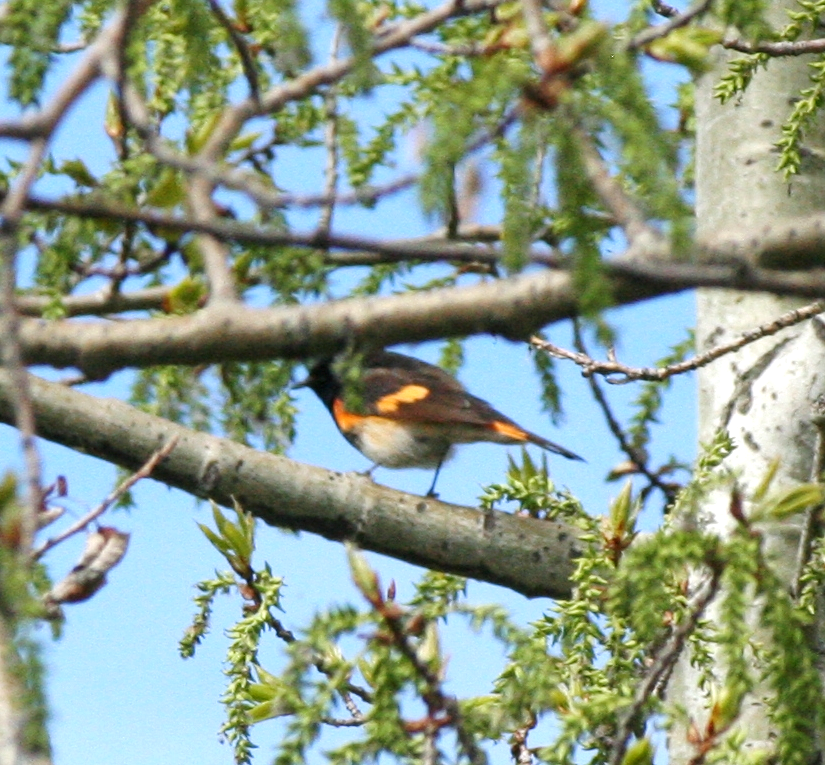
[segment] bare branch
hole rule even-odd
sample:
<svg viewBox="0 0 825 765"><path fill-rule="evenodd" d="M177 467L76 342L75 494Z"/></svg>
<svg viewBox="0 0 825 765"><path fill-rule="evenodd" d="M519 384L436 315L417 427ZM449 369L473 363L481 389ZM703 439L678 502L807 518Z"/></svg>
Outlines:
<svg viewBox="0 0 825 765"><path fill-rule="evenodd" d="M762 53L772 56L798 56L825 52L825 37L811 40L785 41L767 41L753 42L736 38L723 40L721 44L725 48L748 54Z"/></svg>
<svg viewBox="0 0 825 765"><path fill-rule="evenodd" d="M330 233L335 205L335 201L339 177L338 168L338 129L337 96L336 86L332 85L324 95L325 114L326 124L324 138L326 153L325 182L325 195L329 201L323 207L317 228L318 233L325 236ZM336 25L331 46L330 59L332 63L337 59L343 30L340 23Z"/></svg>
<svg viewBox="0 0 825 765"><path fill-rule="evenodd" d="M662 481L660 477L648 468L648 456L644 450L638 448L631 443L621 425L615 416L609 403L596 378L591 376L588 381L595 399L602 411L609 428L618 442L620 448L651 484L661 490L666 500L666 505L670 505L675 498L677 487ZM576 345L582 355L586 355L578 323L574 323L574 333ZM533 338L532 343L536 347L536 340L540 343L545 342L538 338Z"/></svg>
<svg viewBox="0 0 825 765"><path fill-rule="evenodd" d="M128 13L124 9L115 14L111 23L103 30L89 47L78 65L67 78L41 111L27 114L15 121L0 121L0 136L28 140L50 136L69 108L101 74L101 61L115 50L120 48L125 31Z"/></svg>
<svg viewBox="0 0 825 765"><path fill-rule="evenodd" d="M715 347L690 359L664 367L630 367L615 360L599 361L582 352L572 352L536 337L531 339L531 345L556 357L571 360L582 368L582 375L589 378L595 375L603 375L610 384L623 384L640 380L653 381L662 381L676 375L695 370L762 338L775 334L781 330L807 320L825 311L825 301L818 301L808 306L792 310L773 320L743 334L733 341ZM618 378L610 375L621 375Z"/></svg>
<svg viewBox="0 0 825 765"><path fill-rule="evenodd" d="M463 57L473 57L485 55L489 54L489 47L478 43L472 44L460 44L450 45L436 41L420 39L414 39L410 41L410 46L418 50L436 55L449 55Z"/></svg>
<svg viewBox="0 0 825 765"><path fill-rule="evenodd" d="M36 178L47 147L47 138L38 138L32 141L27 158L19 176L0 206L0 360L13 380L14 424L18 431L25 462L26 478L26 508L21 521L21 548L30 550L37 527L37 518L41 508L42 498L41 464L35 438L35 421L28 387L29 377L25 370L20 343L20 318L15 307L17 243L17 235L25 207L25 201Z"/></svg>
<svg viewBox="0 0 825 765"><path fill-rule="evenodd" d="M656 40L666 36L676 29L686 26L694 19L708 11L713 0L702 0L681 14L676 14L675 9L661 4L655 9L663 15L669 16L670 20L663 24L648 28L634 37L627 45L628 50L636 50Z"/></svg>
<svg viewBox="0 0 825 765"><path fill-rule="evenodd" d="M522 0L522 11L528 36L530 40L532 53L537 64L542 71L547 71L550 57L555 46L548 32L544 16L544 8L539 0Z"/></svg>
<svg viewBox="0 0 825 765"><path fill-rule="evenodd" d="M360 475L330 472L179 426L113 399L100 399L60 385L33 378L31 386L39 436L135 470L161 445L177 435L180 440L171 454L152 473L157 480L230 507L234 500L263 521L274 526L310 531L334 540L352 540L362 548L386 554L422 566L496 583L531 597L567 597L570 593L569 575L581 545L574 529L561 523L514 516L501 512L483 512L385 488ZM0 421L9 423L13 415L10 375L0 369Z"/></svg>
<svg viewBox="0 0 825 765"><path fill-rule="evenodd" d="M98 505L64 531L54 537L49 539L31 553L32 559L37 560L43 556L46 552L70 537L86 528L138 482L144 478L149 477L158 464L170 454L177 444L178 438L173 436L168 442L150 456L148 460L135 472L121 483Z"/></svg>
<svg viewBox="0 0 825 765"><path fill-rule="evenodd" d="M530 720L523 726L513 732L511 739L511 752L515 765L533 765L534 760L533 754L527 745L527 741L530 731L536 727L537 721L534 715L531 714Z"/></svg>
<svg viewBox="0 0 825 765"><path fill-rule="evenodd" d="M632 703L621 713L609 761L609 765L620 765L626 752L628 739L632 733L636 718L653 693L663 687L683 649L685 642L696 627L699 620L718 592L722 573L720 567L712 569L711 574L699 588L692 600L689 611L674 629L668 639L654 657L642 681L637 686Z"/></svg>
<svg viewBox="0 0 825 765"><path fill-rule="evenodd" d="M661 234L648 224L645 216L632 199L610 173L604 160L601 156L591 137L582 128L575 128L574 134L578 143L585 170L594 189L602 202L622 228L629 242L633 243L643 236L652 242L663 243Z"/></svg>
<svg viewBox="0 0 825 765"><path fill-rule="evenodd" d="M356 59L350 57L331 62L308 71L287 82L276 86L262 96L260 105L252 99L247 99L226 110L199 155L202 160L215 161L221 156L247 120L260 114L276 112L289 102L303 98L316 91L319 87L337 82L352 70ZM372 55L377 56L408 44L416 36L427 33L450 18L464 16L492 9L502 4L506 0L449 0L440 6L399 23L380 35L374 43Z"/></svg>
<svg viewBox="0 0 825 765"><path fill-rule="evenodd" d="M168 287L164 286L147 288L124 293L112 291L107 287L92 293L80 295L68 295L61 298L60 304L67 316L115 314L132 311L159 310L163 308L164 303L175 289L174 285ZM40 316L56 302L53 297L33 295L15 295L15 304L18 314L26 316Z"/></svg>
<svg viewBox="0 0 825 765"><path fill-rule="evenodd" d="M541 271L472 286L384 297L358 298L304 306L285 305L269 309L253 309L242 305L214 306L194 314L114 323L67 321L45 323L24 318L21 328L21 345L26 363L46 363L58 368L75 367L92 379L104 377L117 369L170 363L194 365L218 361L305 358L339 351L355 342L362 346L383 346L403 342L417 342L446 336L491 333L514 339L521 338L547 323L576 315L577 307L570 274ZM618 294L627 302L648 298L652 292L630 280L617 283Z"/></svg>
<svg viewBox="0 0 825 765"><path fill-rule="evenodd" d="M434 666L420 657L415 643L410 637L407 627L407 613L392 600L385 600L383 594L365 587L359 587L389 631L389 638L398 651L409 663L422 682L421 696L427 707L427 718L416 725L417 732L423 732L425 737L425 749L424 760L427 765L437 765L436 740L441 728L449 726L454 729L462 750L472 765L487 765L487 757L478 745L472 732L466 727L462 711L456 698L444 690L438 666Z"/></svg>
<svg viewBox="0 0 825 765"><path fill-rule="evenodd" d="M445 337L489 333L518 340L553 322L574 317L579 313L573 276L571 272L544 270L478 284L382 297L356 298L311 305L282 305L264 310L241 305L216 306L188 315L112 323L69 321L45 322L25 318L21 322L20 344L26 364L48 364L58 368L75 367L94 380L105 376L118 369L166 364L194 365L230 361L248 361L278 358L304 358L336 352L355 343L363 347L381 347L403 342L421 342ZM617 306L698 286L805 295L825 295L825 274L814 272L791 273L723 266L612 261L603 265Z"/></svg>
<svg viewBox="0 0 825 765"><path fill-rule="evenodd" d="M208 0L213 14L227 33L240 58L244 74L248 83L250 92L249 97L259 102L260 96L258 73L254 57L246 41L236 28L235 24L225 13L217 0Z"/></svg>

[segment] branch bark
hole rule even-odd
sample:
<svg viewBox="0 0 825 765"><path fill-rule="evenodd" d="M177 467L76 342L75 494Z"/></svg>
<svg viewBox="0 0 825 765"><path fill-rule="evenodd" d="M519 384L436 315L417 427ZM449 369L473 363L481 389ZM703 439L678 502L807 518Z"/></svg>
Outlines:
<svg viewBox="0 0 825 765"><path fill-rule="evenodd" d="M708 241L726 240L725 230L735 239L731 221L739 231L791 231L804 214L821 217L824 178L819 160L807 159L789 183L776 170L776 145L782 134L781 124L794 98L810 86L810 62L800 59L772 61L770 66L757 72L741 97L723 104L713 95L716 81L727 69L729 55L717 48L713 69L696 84L696 205L698 235ZM770 471L776 487L789 487L809 480L816 432L811 420L812 404L822 392L823 335L820 320L814 319L762 338L699 370L699 441L707 443L719 429L726 429L737 446L724 465L734 473L749 513L747 498ZM733 291L698 292L697 351L701 354L735 341L744 332L798 306L798 301L767 295L748 295ZM776 748L782 744L768 703L773 691L766 682L757 686L743 704L736 726L747 733L746 758L784 760ZM792 517L761 531L772 566L780 580L790 588L793 581L801 521ZM693 722L706 719L711 704L701 686L699 670L685 658L678 666L668 690L669 698L677 699ZM730 491L718 489L703 501L695 522L705 533L726 536L736 522L730 511ZM704 756L681 723L670 730L670 761L675 764L698 762ZM739 246L738 254L785 268L800 267L799 251L789 238L794 255L787 255L780 246L768 254L764 249ZM747 622L753 625L752 644L762 646L759 657L776 650L774 633L763 624L760 604L755 601ZM821 158L825 140L822 120L812 122L804 137L806 158ZM775 29L787 24L787 11L797 8L792 0L772 0L767 14ZM711 624L722 620L719 609L712 605L705 616ZM816 636L818 653L822 650L821 631ZM809 755L798 742L800 760ZM765 672L756 659L755 676ZM724 666L719 666L719 677L724 677Z"/></svg>
<svg viewBox="0 0 825 765"><path fill-rule="evenodd" d="M572 592L569 578L582 545L574 529L562 523L520 517L497 511L487 513L385 488L360 475L335 473L243 446L234 442L191 430L143 412L114 399L101 399L31 376L31 394L39 436L133 470L139 468L161 446L177 436L179 444L153 472L153 478L197 496L231 506L233 499L269 525L313 532L335 541L351 540L361 547L415 564L505 586L528 597L566 598ZM10 375L0 369L0 421L10 424L13 414Z"/></svg>
<svg viewBox="0 0 825 765"><path fill-rule="evenodd" d="M101 379L118 369L166 364L192 365L277 358L303 358L333 353L355 343L361 346L386 346L403 342L421 342L445 337L490 334L521 341L546 324L577 316L578 308L572 274L564 271L540 271L471 286L386 297L359 298L306 306L283 306L259 310L238 305L215 305L191 315L117 322L21 320L19 341L25 363L78 368L90 379ZM697 286L720 287L818 297L825 293L825 276L812 272L780 272L736 266L653 263L625 261L605 265L612 278L614 302L619 306Z"/></svg>

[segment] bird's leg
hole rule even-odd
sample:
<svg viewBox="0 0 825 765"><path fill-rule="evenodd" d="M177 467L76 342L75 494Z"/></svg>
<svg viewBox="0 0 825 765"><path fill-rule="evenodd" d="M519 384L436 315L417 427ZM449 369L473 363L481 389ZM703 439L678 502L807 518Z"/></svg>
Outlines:
<svg viewBox="0 0 825 765"><path fill-rule="evenodd" d="M374 470L381 466L377 463L374 464L366 470L358 473L358 474L362 476L367 477L374 481L373 475Z"/></svg>
<svg viewBox="0 0 825 765"><path fill-rule="evenodd" d="M440 461L436 469L431 486L425 496L436 499L440 496L435 492L435 488L438 477L446 455Z"/></svg>

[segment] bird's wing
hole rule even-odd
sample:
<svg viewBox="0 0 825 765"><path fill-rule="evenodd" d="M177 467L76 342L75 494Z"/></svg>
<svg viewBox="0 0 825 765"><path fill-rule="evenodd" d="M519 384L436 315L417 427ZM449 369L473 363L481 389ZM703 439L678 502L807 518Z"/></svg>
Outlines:
<svg viewBox="0 0 825 765"><path fill-rule="evenodd" d="M456 427L455 441L491 440L506 443L531 442L570 459L583 459L569 450L523 428L485 401L467 392L460 382L439 368L399 354L384 352L370 359L362 378L364 414L378 415L392 420L434 424L447 424ZM471 435L477 428L496 436L483 438Z"/></svg>
<svg viewBox="0 0 825 765"><path fill-rule="evenodd" d="M469 394L458 381L436 367L406 369L395 365L391 368L383 367L372 367L366 371L363 380L366 413L393 419L429 423L487 426L496 421L512 422L483 400Z"/></svg>

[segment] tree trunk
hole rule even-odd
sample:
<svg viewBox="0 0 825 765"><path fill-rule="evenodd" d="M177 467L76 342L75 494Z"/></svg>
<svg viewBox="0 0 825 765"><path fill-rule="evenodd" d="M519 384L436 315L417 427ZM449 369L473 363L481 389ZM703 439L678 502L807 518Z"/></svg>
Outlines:
<svg viewBox="0 0 825 765"><path fill-rule="evenodd" d="M760 70L743 96L722 104L712 94L731 57L720 52L713 69L697 85L696 208L700 241L728 230L734 236L760 232L768 225L819 210L825 206L825 132L818 126L806 134L802 170L787 183L776 170L781 126L800 90L809 85L808 57L772 61L766 70ZM781 460L774 485L787 486L810 480L816 432L811 420L813 401L825 391L825 331L817 318L751 344L735 355L725 357L699 372L699 441L706 444L720 428L729 431L737 446L727 463L737 471L745 497L764 478L773 459ZM697 344L700 353L769 321L800 304L798 300L732 291L700 291L698 295ZM787 584L794 576L802 521L795 519L766 531L769 557ZM704 730L710 704L698 688L696 674L684 659L675 672L669 688L669 701L684 706L700 730ZM771 750L771 727L758 691L746 699L739 727L746 732L749 751ZM719 491L710 497L696 523L723 536L732 526L729 491ZM686 739L684 727L672 730L669 742L671 764L688 762L697 753ZM774 2L770 19L776 29L789 22L785 10L796 3Z"/></svg>

